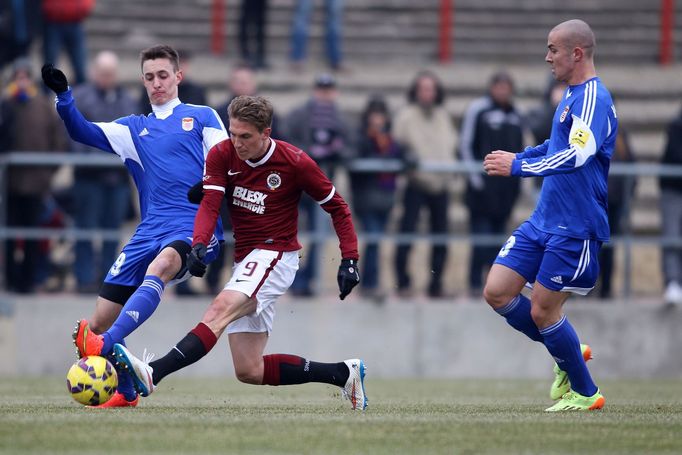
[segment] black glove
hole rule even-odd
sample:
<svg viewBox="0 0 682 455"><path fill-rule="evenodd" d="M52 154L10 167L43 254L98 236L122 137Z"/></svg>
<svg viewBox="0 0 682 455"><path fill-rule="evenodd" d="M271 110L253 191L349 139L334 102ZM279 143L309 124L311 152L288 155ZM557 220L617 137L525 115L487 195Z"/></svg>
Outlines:
<svg viewBox="0 0 682 455"><path fill-rule="evenodd" d="M191 187L187 194L187 198L190 203L196 204L200 204L202 200L203 196L203 181L199 181L198 183Z"/></svg>
<svg viewBox="0 0 682 455"><path fill-rule="evenodd" d="M46 64L41 68L42 77L43 81L46 86L52 90L57 94L63 93L68 90L68 82L66 77L62 71L56 68L51 64Z"/></svg>
<svg viewBox="0 0 682 455"><path fill-rule="evenodd" d="M206 272L207 266L203 261L203 259L207 253L207 246L201 243L198 243L192 247L192 249L187 258L187 268L191 275L198 277L203 277Z"/></svg>
<svg viewBox="0 0 682 455"><path fill-rule="evenodd" d="M339 296L342 301L360 281L357 265L357 260L351 259L343 259L340 264L337 276L337 280L340 292Z"/></svg>

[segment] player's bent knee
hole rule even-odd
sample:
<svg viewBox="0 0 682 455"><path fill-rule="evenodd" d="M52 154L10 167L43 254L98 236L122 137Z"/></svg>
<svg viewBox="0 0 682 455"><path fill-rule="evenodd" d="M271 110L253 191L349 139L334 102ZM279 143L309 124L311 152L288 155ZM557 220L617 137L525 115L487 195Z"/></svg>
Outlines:
<svg viewBox="0 0 682 455"><path fill-rule="evenodd" d="M486 284L486 285L483 291L483 296L485 300L491 307L495 308L499 308L507 304L514 297L509 297L506 292L499 288Z"/></svg>
<svg viewBox="0 0 682 455"><path fill-rule="evenodd" d="M235 315L234 304L229 297L221 293L211 302L202 319L202 322L208 326L217 336L220 336L229 323L235 319Z"/></svg>
<svg viewBox="0 0 682 455"><path fill-rule="evenodd" d="M207 312L211 314L215 317L229 313L233 305L233 304L230 298L223 295L224 294L219 294L211 303Z"/></svg>
<svg viewBox="0 0 682 455"><path fill-rule="evenodd" d="M249 384L258 385L262 384L262 371L256 368L245 368L235 368L235 374L237 378L240 382Z"/></svg>
<svg viewBox="0 0 682 455"><path fill-rule="evenodd" d="M179 257L174 257L169 254L161 254L156 257L147 270L147 274L157 276L167 283L177 275L182 265L182 263Z"/></svg>
<svg viewBox="0 0 682 455"><path fill-rule="evenodd" d="M558 317L556 315L556 311L552 308L541 305L534 302L531 305L531 309L530 313L533 321L537 327L542 328L547 327L554 323L558 321ZM559 318L560 316L560 310L559 312Z"/></svg>

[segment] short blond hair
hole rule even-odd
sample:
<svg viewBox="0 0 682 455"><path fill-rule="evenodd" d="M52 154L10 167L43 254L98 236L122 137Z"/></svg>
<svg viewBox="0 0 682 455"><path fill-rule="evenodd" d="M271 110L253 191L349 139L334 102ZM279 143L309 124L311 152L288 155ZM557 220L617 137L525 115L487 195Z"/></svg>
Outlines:
<svg viewBox="0 0 682 455"><path fill-rule="evenodd" d="M273 106L269 100L261 96L253 96L243 95L234 98L230 103L228 107L228 115L231 120L233 118L251 124L256 127L258 131L262 133L265 129L271 127L273 114Z"/></svg>

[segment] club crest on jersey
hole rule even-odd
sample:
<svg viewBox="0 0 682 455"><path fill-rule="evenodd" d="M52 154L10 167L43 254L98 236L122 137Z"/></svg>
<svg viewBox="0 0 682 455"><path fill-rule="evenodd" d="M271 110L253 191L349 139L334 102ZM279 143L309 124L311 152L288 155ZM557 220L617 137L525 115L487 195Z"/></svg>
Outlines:
<svg viewBox="0 0 682 455"><path fill-rule="evenodd" d="M194 125L194 119L190 117L186 117L182 119L182 129L185 131L190 131L193 129Z"/></svg>
<svg viewBox="0 0 682 455"><path fill-rule="evenodd" d="M560 122L563 123L566 118L569 111L569 106L566 106L563 111L560 117Z"/></svg>
<svg viewBox="0 0 682 455"><path fill-rule="evenodd" d="M275 190L281 186L282 182L280 175L276 173L272 173L267 177L266 181L267 187L271 190Z"/></svg>

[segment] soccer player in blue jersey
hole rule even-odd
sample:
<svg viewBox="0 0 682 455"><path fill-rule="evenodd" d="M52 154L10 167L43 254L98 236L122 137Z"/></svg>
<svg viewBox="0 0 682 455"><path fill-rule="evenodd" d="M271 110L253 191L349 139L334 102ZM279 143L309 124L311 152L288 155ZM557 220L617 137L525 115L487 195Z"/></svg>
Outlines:
<svg viewBox="0 0 682 455"><path fill-rule="evenodd" d="M152 314L158 305L166 285L188 278L185 262L191 247L194 220L198 207L187 200L188 189L202 178L206 154L216 144L227 138L227 133L216 112L210 107L184 104L178 98L178 86L182 80L178 53L169 46L154 46L141 52L142 80L154 111L147 116L133 115L107 123L88 122L78 110L64 73L50 65L45 65L42 70L43 82L57 94L56 107L72 139L119 156L131 174L138 189L141 214L141 221L134 234L110 269L100 290L92 319L78 321L73 337L80 356L110 354L115 343L120 343ZM123 373L115 396L104 407L135 406L139 401L127 374ZM209 244L209 261L217 256L223 228L218 225Z"/></svg>
<svg viewBox="0 0 682 455"><path fill-rule="evenodd" d="M545 411L594 410L604 407L605 399L593 381L586 366L591 351L587 345L581 345L574 329L562 311L562 306L570 293L585 295L594 287L599 269L597 258L601 244L609 239L607 215L607 179L618 123L611 96L596 74L594 64L595 36L587 23L574 19L559 24L549 32L546 58L556 79L569 85L555 113L550 139L541 144L518 153L496 150L484 158L484 168L488 175L501 176L544 177L541 193L535 210L529 219L514 231L500 251L490 271L484 291L485 299L511 326L544 345L555 360L555 379L549 395L559 401ZM530 300L520 293L527 282L533 284Z"/></svg>

